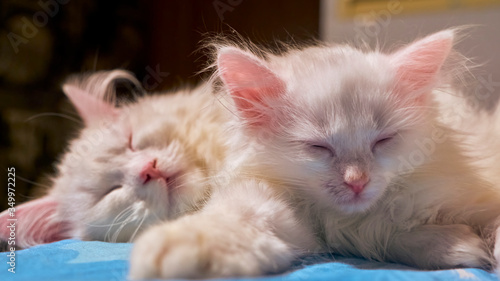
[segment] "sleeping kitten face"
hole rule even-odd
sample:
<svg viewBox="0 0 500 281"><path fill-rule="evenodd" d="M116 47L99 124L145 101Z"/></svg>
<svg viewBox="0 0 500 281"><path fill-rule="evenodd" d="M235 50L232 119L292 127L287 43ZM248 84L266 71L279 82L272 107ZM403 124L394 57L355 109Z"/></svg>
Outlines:
<svg viewBox="0 0 500 281"><path fill-rule="evenodd" d="M424 163L429 155L422 153L422 145L429 142L431 129L426 121L430 116L426 106L429 99L427 95L438 78L437 74L451 47L453 35L452 31L445 31L424 39L392 54L387 55L377 52L365 53L347 46L314 47L293 51L281 56L271 56L265 61L247 52L231 47L220 48L218 63L220 75L240 114L239 127L246 137L255 139L257 143L254 161L263 166L257 171L296 189L306 198L323 207L339 209L344 212L359 212L367 210L377 202L395 179Z"/></svg>
<svg viewBox="0 0 500 281"><path fill-rule="evenodd" d="M85 125L77 138L72 141L58 165L58 171L48 195L16 206L16 215L19 219L16 245L26 247L68 238L117 242L131 241L139 231L161 220L171 220L201 208L210 193L209 178L215 174L225 157L224 141L221 124L225 118L225 111L217 108L209 91L201 88L192 91L199 94L181 92L171 95L162 94L140 98L137 102L120 107L104 101L105 90L116 79L136 79L122 71L96 73L81 83L69 83L64 86L64 90L83 120ZM0 229L0 240L8 239L9 234L7 226ZM8 209L0 214L0 224L7 223Z"/></svg>
<svg viewBox="0 0 500 281"><path fill-rule="evenodd" d="M159 220L172 219L195 209L207 195L208 190L204 189L203 163L186 145L184 131L176 128L187 119L179 112L184 105L173 106L168 96L159 96L144 98L135 104L119 109L95 100L92 106L82 101L82 95L92 96L68 85L65 90L87 123L79 138L72 142L60 165L60 177L56 179L53 194L61 199L60 212L65 213L78 223L76 228L77 236L87 239L94 239L110 241L128 241L139 227L143 227Z"/></svg>

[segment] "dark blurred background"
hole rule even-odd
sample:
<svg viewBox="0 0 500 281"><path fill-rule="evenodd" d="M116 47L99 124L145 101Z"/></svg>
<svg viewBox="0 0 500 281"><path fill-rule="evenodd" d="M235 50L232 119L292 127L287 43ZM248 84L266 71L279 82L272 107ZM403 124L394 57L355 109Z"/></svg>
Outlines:
<svg viewBox="0 0 500 281"><path fill-rule="evenodd" d="M70 74L91 71L121 68L133 71L148 91L160 91L196 83L202 78L194 74L205 67L206 59L202 52L196 51L200 46L199 42L209 34L232 33L232 29L257 43L267 45L278 39L285 41L317 38L319 29L319 0L307 1L220 0L200 1L173 0L165 1L142 1L132 0L110 1L84 0L2 0L0 6L0 163L4 172L3 181L5 187L0 193L0 210L7 208L7 167L16 167L16 199L17 203L39 196L50 184L49 177L54 174L54 163L63 151L68 139L73 136L79 124L60 115L77 116L60 89L62 83Z"/></svg>

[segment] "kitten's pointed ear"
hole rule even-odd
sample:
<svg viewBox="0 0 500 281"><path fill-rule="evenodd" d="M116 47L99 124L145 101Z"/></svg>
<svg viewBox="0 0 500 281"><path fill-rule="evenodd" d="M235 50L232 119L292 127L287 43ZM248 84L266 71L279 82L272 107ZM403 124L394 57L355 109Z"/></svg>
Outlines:
<svg viewBox="0 0 500 281"><path fill-rule="evenodd" d="M266 113L269 109L268 101L278 97L285 92L285 83L272 71L265 65L265 62L253 55L245 52L236 48L228 47L221 49L218 54L217 66L221 78L232 97L238 110L245 119L251 124L258 124L263 122L270 116Z"/></svg>
<svg viewBox="0 0 500 281"><path fill-rule="evenodd" d="M65 84L63 87L63 91L70 100L77 110L81 117L87 125L100 121L104 119L112 119L116 118L119 114L119 110L115 106L100 99L92 95L73 85L69 84Z"/></svg>
<svg viewBox="0 0 500 281"><path fill-rule="evenodd" d="M453 30L446 30L428 36L409 45L391 55L391 61L397 68L397 80L398 85L396 87L397 91L405 93L410 92L415 92L422 93L432 88L438 79L439 72L443 64L449 55L452 49L455 35Z"/></svg>
<svg viewBox="0 0 500 281"><path fill-rule="evenodd" d="M50 196L45 197L27 202L15 207L15 212L11 213L8 209L0 213L0 240L8 241L15 241L16 248L25 248L40 244L48 243L65 239L70 238L70 224L66 222L61 221L56 218L56 211L58 204L56 200ZM9 240L10 236L15 238Z"/></svg>

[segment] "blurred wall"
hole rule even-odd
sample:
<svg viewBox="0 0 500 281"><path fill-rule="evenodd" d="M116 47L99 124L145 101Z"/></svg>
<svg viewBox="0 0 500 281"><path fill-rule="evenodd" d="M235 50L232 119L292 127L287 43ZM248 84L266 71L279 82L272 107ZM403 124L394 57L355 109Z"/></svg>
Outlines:
<svg viewBox="0 0 500 281"><path fill-rule="evenodd" d="M360 45L363 40L372 46L379 45L382 49L409 42L426 35L446 28L458 26L471 26L461 42L457 45L457 49L475 62L484 65L472 71L476 78L475 83L468 94L473 96L483 109L490 110L496 107L500 93L500 0L490 0L475 1L467 0L388 0L321 0L321 38L328 41L339 42L353 42Z"/></svg>

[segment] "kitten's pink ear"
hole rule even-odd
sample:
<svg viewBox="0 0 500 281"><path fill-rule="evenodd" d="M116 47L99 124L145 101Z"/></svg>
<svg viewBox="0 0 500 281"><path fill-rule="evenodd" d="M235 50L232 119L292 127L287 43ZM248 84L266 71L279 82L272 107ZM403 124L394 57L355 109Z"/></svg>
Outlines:
<svg viewBox="0 0 500 281"><path fill-rule="evenodd" d="M45 197L27 202L15 207L15 212L11 213L8 209L0 213L0 240L8 241L15 241L16 248L25 248L40 244L48 243L69 238L70 228L70 224L56 218L56 211L58 204L56 200L49 196Z"/></svg>
<svg viewBox="0 0 500 281"><path fill-rule="evenodd" d="M75 107L82 118L87 125L100 121L104 119L112 119L116 118L119 114L119 110L115 106L100 99L94 96L90 93L88 93L75 86L69 84L63 85L63 90L72 103Z"/></svg>
<svg viewBox="0 0 500 281"><path fill-rule="evenodd" d="M283 81L265 65L265 63L258 58L236 48L227 47L220 50L218 56L218 70L223 82L230 93L235 103L237 108L245 119L251 124L257 124L265 122L269 116L265 113L270 109L267 102L274 98L278 97L285 92L285 85Z"/></svg>
<svg viewBox="0 0 500 281"><path fill-rule="evenodd" d="M439 72L444 62L450 53L453 46L454 34L453 30L445 30L426 37L411 44L391 55L391 61L397 68L397 81L396 91L400 93L422 93L432 88L437 80Z"/></svg>

